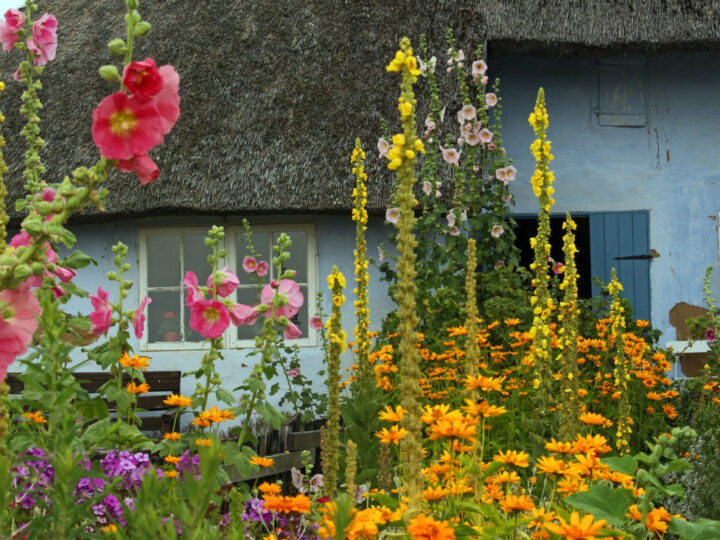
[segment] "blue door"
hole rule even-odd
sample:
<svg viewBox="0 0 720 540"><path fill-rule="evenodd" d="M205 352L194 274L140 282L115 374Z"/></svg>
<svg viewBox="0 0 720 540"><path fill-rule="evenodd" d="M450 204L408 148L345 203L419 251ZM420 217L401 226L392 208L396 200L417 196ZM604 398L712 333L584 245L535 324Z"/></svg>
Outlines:
<svg viewBox="0 0 720 540"><path fill-rule="evenodd" d="M632 211L630 212L598 213L589 213L591 262L591 277L601 277L605 283L610 281L612 267L616 269L619 280L623 286L623 296L631 301L634 308L634 316L639 319L650 320L650 287L649 270L651 261L649 239L649 211ZM593 296L600 294L599 288L593 285L592 290Z"/></svg>

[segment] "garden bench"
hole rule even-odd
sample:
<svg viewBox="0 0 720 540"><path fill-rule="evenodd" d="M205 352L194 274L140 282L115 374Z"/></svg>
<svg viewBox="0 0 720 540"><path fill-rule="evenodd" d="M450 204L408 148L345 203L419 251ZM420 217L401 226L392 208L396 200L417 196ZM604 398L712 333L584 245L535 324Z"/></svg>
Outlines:
<svg viewBox="0 0 720 540"><path fill-rule="evenodd" d="M146 432L171 432L176 409L162 402L173 393L180 394L181 371L148 371L144 373L145 380L150 387L149 393L138 396L137 407L147 412L140 412L140 430ZM114 377L106 372L74 372L73 375L84 389L91 394L96 394L101 386ZM23 383L15 374L9 373L6 379L11 395L21 393L23 389ZM131 380L126 373L123 377L123 385L127 385ZM109 403L108 408L113 411Z"/></svg>

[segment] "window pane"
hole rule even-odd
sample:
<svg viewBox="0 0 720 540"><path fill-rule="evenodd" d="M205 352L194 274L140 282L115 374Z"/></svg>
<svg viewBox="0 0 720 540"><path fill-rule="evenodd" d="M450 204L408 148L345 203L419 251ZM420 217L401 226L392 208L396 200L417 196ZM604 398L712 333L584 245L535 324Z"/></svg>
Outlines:
<svg viewBox="0 0 720 540"><path fill-rule="evenodd" d="M180 270L180 239L178 235L169 236L147 236L147 263L148 287L158 287L171 286L178 287L181 281Z"/></svg>
<svg viewBox="0 0 720 540"><path fill-rule="evenodd" d="M150 291L149 296L152 301L148 306L147 328L148 336L148 342L153 343L170 341L174 342L181 341L180 330L180 311L179 313L180 301L179 292L167 291Z"/></svg>
<svg viewBox="0 0 720 540"><path fill-rule="evenodd" d="M185 272L190 271L194 272L198 279L199 285L206 285L207 279L210 274L211 268L207 261L207 257L211 252L209 247L205 246L204 239L204 235L188 235L183 236L184 264Z"/></svg>
<svg viewBox="0 0 720 540"><path fill-rule="evenodd" d="M307 234L303 230L286 233L290 238L292 242L290 250L290 257L286 264L287 268L297 271L298 273L295 279L298 283L307 283ZM275 244L281 232L273 233L273 240Z"/></svg>
<svg viewBox="0 0 720 540"><path fill-rule="evenodd" d="M184 340L186 342L203 342L206 338L201 335L200 333L196 332L190 328L190 319L191 315L189 307L185 306L184 309L185 317Z"/></svg>
<svg viewBox="0 0 720 540"><path fill-rule="evenodd" d="M250 275L245 272L242 265L244 258L250 254L248 248L246 240L243 234L239 232L235 235L236 243L237 263L238 275L242 284L247 284L252 282ZM271 260L270 237L270 233L266 232L258 232L252 234L252 240L255 251L258 253L259 260L263 260L270 264ZM263 282L269 282L272 271L270 268L268 274L263 278Z"/></svg>
<svg viewBox="0 0 720 540"><path fill-rule="evenodd" d="M237 339L251 339L260 334L263 325L264 317L260 315L253 326L245 325L237 328ZM256 288L248 288L242 287L237 289L237 301L240 303L252 306L257 304L259 301Z"/></svg>

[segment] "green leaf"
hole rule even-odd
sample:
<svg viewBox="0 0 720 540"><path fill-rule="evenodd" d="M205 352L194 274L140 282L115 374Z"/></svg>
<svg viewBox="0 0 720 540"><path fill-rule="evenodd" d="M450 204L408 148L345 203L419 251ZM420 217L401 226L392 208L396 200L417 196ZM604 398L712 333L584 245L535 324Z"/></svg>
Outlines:
<svg viewBox="0 0 720 540"><path fill-rule="evenodd" d="M621 488L612 488L602 485L595 485L589 491L573 494L565 498L564 501L577 508L591 512L598 519L604 519L612 525L620 526L626 521L625 514L629 508L632 502L629 490Z"/></svg>
<svg viewBox="0 0 720 540"><path fill-rule="evenodd" d="M620 457L610 457L601 459L601 462L611 467L615 471L632 476L634 476L638 468L639 464L637 460L631 456L628 455Z"/></svg>
<svg viewBox="0 0 720 540"><path fill-rule="evenodd" d="M91 264L97 266L98 264L96 260L90 257L81 251L80 250L76 250L69 255L63 260L62 265L72 269L78 269L83 268Z"/></svg>
<svg viewBox="0 0 720 540"><path fill-rule="evenodd" d="M269 422L274 429L279 429L285 419L284 415L273 406L266 402L258 402L255 406L255 408L260 415L267 421Z"/></svg>
<svg viewBox="0 0 720 540"><path fill-rule="evenodd" d="M234 396L227 390L223 388L218 388L215 393L216 397L218 400L230 405L234 405L235 401Z"/></svg>
<svg viewBox="0 0 720 540"><path fill-rule="evenodd" d="M676 535L683 540L705 540L713 538L720 538L720 522L706 519L699 519L694 522L685 521L677 518L673 518L668 527L668 532Z"/></svg>

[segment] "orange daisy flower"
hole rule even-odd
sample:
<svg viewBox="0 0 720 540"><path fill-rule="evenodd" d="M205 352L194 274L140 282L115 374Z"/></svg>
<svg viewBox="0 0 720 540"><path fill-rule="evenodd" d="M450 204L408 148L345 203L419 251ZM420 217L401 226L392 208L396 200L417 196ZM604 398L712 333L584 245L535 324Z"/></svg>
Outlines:
<svg viewBox="0 0 720 540"><path fill-rule="evenodd" d="M261 467L270 468L274 466L274 459L270 458L257 456L253 456L250 460L250 464Z"/></svg>

